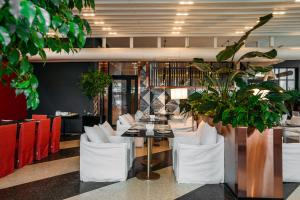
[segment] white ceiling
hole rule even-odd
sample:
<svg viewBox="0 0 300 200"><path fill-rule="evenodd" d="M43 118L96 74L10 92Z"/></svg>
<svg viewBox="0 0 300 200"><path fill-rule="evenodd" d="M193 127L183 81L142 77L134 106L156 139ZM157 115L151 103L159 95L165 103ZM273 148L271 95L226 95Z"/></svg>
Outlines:
<svg viewBox="0 0 300 200"><path fill-rule="evenodd" d="M295 2L295 0L193 0L194 5L179 5L180 0L95 0L96 5L94 17L84 17L89 20L93 30L92 37L103 37L107 36L120 37L125 36L129 37L152 36L237 36L236 31L246 31L245 26L253 26L259 17L274 11L283 11L287 13L283 15L277 15L266 25L253 33L253 35L260 36L300 35L300 2ZM175 26L180 26L181 28L179 35L172 33ZM188 16L175 16L179 12L185 12L189 14ZM181 25L174 24L174 21L184 21L185 23ZM101 29L108 26L112 30L106 31ZM104 22L104 24L95 25L94 22ZM109 35L109 32L116 32L116 35Z"/></svg>

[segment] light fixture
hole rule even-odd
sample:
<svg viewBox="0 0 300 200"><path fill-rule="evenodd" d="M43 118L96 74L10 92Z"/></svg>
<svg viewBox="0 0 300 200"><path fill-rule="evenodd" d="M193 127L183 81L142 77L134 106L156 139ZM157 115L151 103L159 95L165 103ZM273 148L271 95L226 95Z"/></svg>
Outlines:
<svg viewBox="0 0 300 200"><path fill-rule="evenodd" d="M260 21L261 20L257 20L256 23L259 23Z"/></svg>
<svg viewBox="0 0 300 200"><path fill-rule="evenodd" d="M188 93L187 88L174 88L176 89L171 89L171 99L187 99L188 95Z"/></svg>
<svg viewBox="0 0 300 200"><path fill-rule="evenodd" d="M180 27L173 27L173 30L182 30L182 28Z"/></svg>
<svg viewBox="0 0 300 200"><path fill-rule="evenodd" d="M180 1L179 4L182 5L193 5L195 3L192 1Z"/></svg>
<svg viewBox="0 0 300 200"><path fill-rule="evenodd" d="M103 27L102 30L104 31L108 31L112 29L109 27Z"/></svg>
<svg viewBox="0 0 300 200"><path fill-rule="evenodd" d="M176 13L177 16L188 16L190 14L186 13Z"/></svg>
<svg viewBox="0 0 300 200"><path fill-rule="evenodd" d="M295 2L300 2L300 0L295 0Z"/></svg>
<svg viewBox="0 0 300 200"><path fill-rule="evenodd" d="M102 21L95 21L94 24L97 25L104 24L104 22Z"/></svg>
<svg viewBox="0 0 300 200"><path fill-rule="evenodd" d="M109 32L109 35L116 35L118 33L114 32Z"/></svg>
<svg viewBox="0 0 300 200"><path fill-rule="evenodd" d="M176 21L173 23L178 24L184 24L186 22L182 21Z"/></svg>
<svg viewBox="0 0 300 200"><path fill-rule="evenodd" d="M252 29L254 27L250 26L246 26L243 28L248 29Z"/></svg>
<svg viewBox="0 0 300 200"><path fill-rule="evenodd" d="M83 13L82 15L85 17L94 17L95 15L95 13Z"/></svg>
<svg viewBox="0 0 300 200"><path fill-rule="evenodd" d="M180 34L180 32L172 32L172 34Z"/></svg>
<svg viewBox="0 0 300 200"><path fill-rule="evenodd" d="M237 31L234 33L239 34L243 34L245 32L243 31Z"/></svg>
<svg viewBox="0 0 300 200"><path fill-rule="evenodd" d="M271 14L276 15L283 15L287 13L284 11L273 11L273 13Z"/></svg>

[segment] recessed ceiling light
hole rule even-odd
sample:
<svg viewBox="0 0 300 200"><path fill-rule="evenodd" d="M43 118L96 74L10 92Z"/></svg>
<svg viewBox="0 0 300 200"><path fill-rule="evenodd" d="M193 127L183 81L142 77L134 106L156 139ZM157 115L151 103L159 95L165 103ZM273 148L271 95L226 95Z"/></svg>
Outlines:
<svg viewBox="0 0 300 200"><path fill-rule="evenodd" d="M181 30L183 28L179 27L173 27L173 30Z"/></svg>
<svg viewBox="0 0 300 200"><path fill-rule="evenodd" d="M239 34L243 34L245 32L243 31L237 31L234 33Z"/></svg>
<svg viewBox="0 0 300 200"><path fill-rule="evenodd" d="M173 23L178 24L184 24L186 22L182 21L176 21Z"/></svg>
<svg viewBox="0 0 300 200"><path fill-rule="evenodd" d="M250 26L246 26L243 28L248 29L252 29L254 27Z"/></svg>
<svg viewBox="0 0 300 200"><path fill-rule="evenodd" d="M283 15L287 13L284 11L273 11L273 13L271 14L276 15Z"/></svg>
<svg viewBox="0 0 300 200"><path fill-rule="evenodd" d="M109 32L109 35L116 35L118 33L114 32Z"/></svg>
<svg viewBox="0 0 300 200"><path fill-rule="evenodd" d="M188 16L190 14L186 13L176 13L177 16Z"/></svg>
<svg viewBox="0 0 300 200"><path fill-rule="evenodd" d="M182 5L193 5L195 3L192 1L180 1L179 4Z"/></svg>
<svg viewBox="0 0 300 200"><path fill-rule="evenodd" d="M180 32L172 32L172 34L180 34Z"/></svg>
<svg viewBox="0 0 300 200"><path fill-rule="evenodd" d="M94 17L95 15L95 13L83 13L82 15L85 17Z"/></svg>
<svg viewBox="0 0 300 200"><path fill-rule="evenodd" d="M104 24L104 22L102 21L95 21L94 24L97 25Z"/></svg>
<svg viewBox="0 0 300 200"><path fill-rule="evenodd" d="M300 2L300 0L295 0L295 2Z"/></svg>
<svg viewBox="0 0 300 200"><path fill-rule="evenodd" d="M101 29L104 31L108 31L112 29L109 27L105 27Z"/></svg>
<svg viewBox="0 0 300 200"><path fill-rule="evenodd" d="M260 21L261 20L257 20L256 23L259 23Z"/></svg>

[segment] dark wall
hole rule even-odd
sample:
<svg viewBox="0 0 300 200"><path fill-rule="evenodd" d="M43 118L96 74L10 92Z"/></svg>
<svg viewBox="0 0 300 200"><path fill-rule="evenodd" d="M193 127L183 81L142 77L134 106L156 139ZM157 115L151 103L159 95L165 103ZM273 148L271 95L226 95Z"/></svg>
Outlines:
<svg viewBox="0 0 300 200"><path fill-rule="evenodd" d="M35 73L38 78L39 82L39 86L38 90L40 95L40 104L37 110L28 112L30 116L33 113L46 114L50 115L54 115L57 110L61 111L70 112L76 112L82 115L84 111L88 112L92 112L92 101L87 98L83 93L79 85L80 75L85 72L96 67L96 63L47 63L46 65L40 64L35 64ZM81 132L81 117L80 119L68 120L66 124L66 132L72 133L75 132Z"/></svg>

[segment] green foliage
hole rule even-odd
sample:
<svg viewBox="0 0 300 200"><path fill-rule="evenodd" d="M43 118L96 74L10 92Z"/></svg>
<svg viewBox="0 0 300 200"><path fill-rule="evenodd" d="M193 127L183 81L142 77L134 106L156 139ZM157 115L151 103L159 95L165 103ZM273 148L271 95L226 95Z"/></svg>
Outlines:
<svg viewBox="0 0 300 200"><path fill-rule="evenodd" d="M91 99L99 95L103 95L105 92L105 88L109 86L111 84L112 80L111 81L111 76L106 74L102 72L96 71L91 71L81 74L80 85L86 96L90 98Z"/></svg>
<svg viewBox="0 0 300 200"><path fill-rule="evenodd" d="M27 108L36 109L39 103L39 96L37 91L38 81L33 72L33 68L28 59L28 55L40 55L43 60L46 61L46 54L43 48L48 48L55 52L60 52L63 50L67 52L76 52L75 47L83 48L85 42L86 34L92 31L87 21L79 16L73 14L72 9L78 9L79 11L84 7L90 7L94 8L94 0L19 0L13 1L5 0L0 6L0 80L4 82L3 76L13 74L17 76L11 81L11 87L16 88L16 94L25 94L27 101ZM53 36L49 35L49 31L57 34Z"/></svg>
<svg viewBox="0 0 300 200"><path fill-rule="evenodd" d="M242 60L247 58L262 57L268 59L274 59L277 55L277 51L273 49L267 52L257 52L259 51L248 52L235 61L234 58L236 54L244 44L251 32L267 23L272 17L272 13L260 18L259 23L241 37L239 41L227 47L216 55L217 62L226 62L230 59L228 64L232 63L234 67L215 67L205 62L200 58L195 58L192 65L202 71L205 75L207 89L200 93L198 92L189 96L187 103L190 107L186 106L184 107L198 114L208 116L213 118L214 123L222 122L223 125L231 124L233 127L244 126L256 127L261 132L267 128L270 128L278 124L281 118L282 114L288 112L283 102L291 97L286 94L282 88L272 81L267 81L255 84L249 84L247 80L249 76L254 76L257 72L264 73L269 72L273 68L270 66L257 66L249 65L245 70L240 70L238 66Z"/></svg>
<svg viewBox="0 0 300 200"><path fill-rule="evenodd" d="M297 90L289 90L285 92L288 96L289 94L289 98L285 100L285 101L289 108L289 112L292 113L293 110L296 103L300 102L300 92Z"/></svg>

